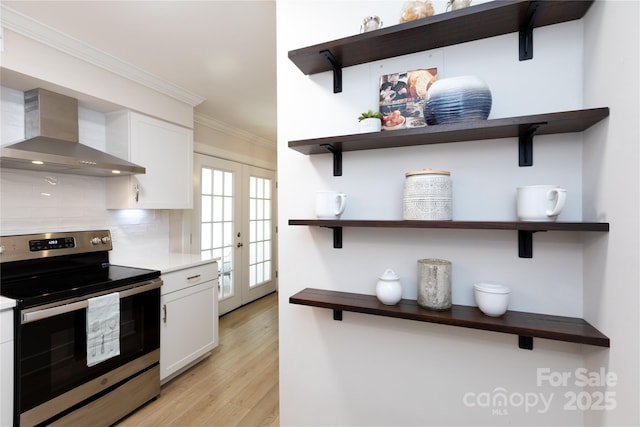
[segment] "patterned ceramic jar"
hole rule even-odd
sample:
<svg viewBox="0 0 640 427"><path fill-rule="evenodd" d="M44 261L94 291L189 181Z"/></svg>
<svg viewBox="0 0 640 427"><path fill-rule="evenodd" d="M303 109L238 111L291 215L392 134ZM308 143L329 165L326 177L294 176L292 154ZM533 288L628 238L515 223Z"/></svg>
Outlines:
<svg viewBox="0 0 640 427"><path fill-rule="evenodd" d="M404 185L403 198L403 220L452 220L452 184L450 171L426 169L417 171L407 172Z"/></svg>

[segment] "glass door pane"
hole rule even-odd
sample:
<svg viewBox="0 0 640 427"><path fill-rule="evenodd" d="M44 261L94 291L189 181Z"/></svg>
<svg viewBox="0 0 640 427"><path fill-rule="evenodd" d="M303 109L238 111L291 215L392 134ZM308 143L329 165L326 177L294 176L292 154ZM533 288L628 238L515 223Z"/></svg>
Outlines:
<svg viewBox="0 0 640 427"><path fill-rule="evenodd" d="M243 270L243 304L261 297L276 290L276 274L277 268L276 253L276 231L275 209L276 205L275 172L253 166L243 165L243 188L246 192L243 196L243 226L247 231L243 242L247 250L243 255L243 259L246 266Z"/></svg>
<svg viewBox="0 0 640 427"><path fill-rule="evenodd" d="M201 214L200 251L207 255L220 258L218 263L219 269L218 298L222 301L236 295L235 281L234 240L233 236L235 232L234 217L234 172L205 167L201 167Z"/></svg>
<svg viewBox="0 0 640 427"><path fill-rule="evenodd" d="M250 176L249 195L250 210L249 221L250 232L249 239L249 285L251 288L272 280L271 244L272 245L271 237L271 228L272 224L271 217L271 179Z"/></svg>

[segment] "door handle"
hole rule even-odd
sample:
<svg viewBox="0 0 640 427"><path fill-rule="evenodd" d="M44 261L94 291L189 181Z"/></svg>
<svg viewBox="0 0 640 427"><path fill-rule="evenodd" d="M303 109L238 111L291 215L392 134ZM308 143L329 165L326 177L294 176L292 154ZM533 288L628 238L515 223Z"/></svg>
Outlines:
<svg viewBox="0 0 640 427"><path fill-rule="evenodd" d="M93 297L103 295L112 292L119 292L120 299L126 298L137 294L160 288L163 283L159 278L143 282L137 285L121 287L105 292L92 294L87 296L82 301L71 302L61 301L58 305L44 309L28 309L21 312L21 324L24 324L62 314L87 308L88 304L88 299Z"/></svg>
<svg viewBox="0 0 640 427"><path fill-rule="evenodd" d="M166 323L167 321L167 307L165 303L163 306L163 322Z"/></svg>
<svg viewBox="0 0 640 427"><path fill-rule="evenodd" d="M240 242L236 244L237 248L243 247L243 243Z"/></svg>

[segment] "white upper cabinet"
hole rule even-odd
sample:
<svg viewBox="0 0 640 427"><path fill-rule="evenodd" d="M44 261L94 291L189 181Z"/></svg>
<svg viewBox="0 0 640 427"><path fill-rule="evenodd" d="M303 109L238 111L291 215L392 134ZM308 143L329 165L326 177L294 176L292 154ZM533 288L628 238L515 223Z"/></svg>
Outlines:
<svg viewBox="0 0 640 427"><path fill-rule="evenodd" d="M150 209L191 209L193 204L192 188L193 130L130 111L106 114L106 142L107 152L146 168L146 174L109 178L107 182L106 205L107 209L137 208Z"/></svg>

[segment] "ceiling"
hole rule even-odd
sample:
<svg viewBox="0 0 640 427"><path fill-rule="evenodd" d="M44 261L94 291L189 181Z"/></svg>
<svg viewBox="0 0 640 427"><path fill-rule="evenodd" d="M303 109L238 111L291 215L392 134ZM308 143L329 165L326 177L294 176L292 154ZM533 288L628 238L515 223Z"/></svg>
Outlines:
<svg viewBox="0 0 640 427"><path fill-rule="evenodd" d="M205 100L194 108L195 114L268 141L276 147L276 55L275 0L249 1L46 1L14 1L2 0L3 4L46 25L187 91Z"/></svg>

